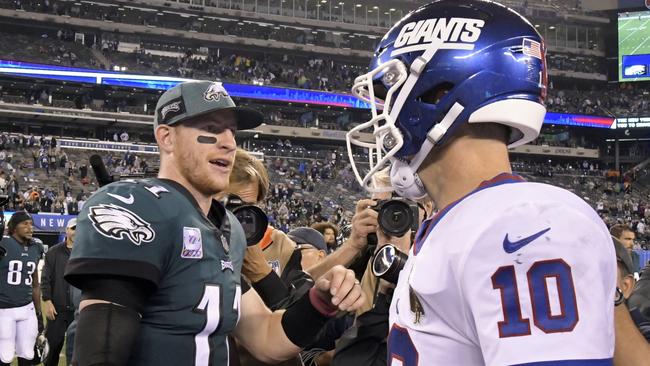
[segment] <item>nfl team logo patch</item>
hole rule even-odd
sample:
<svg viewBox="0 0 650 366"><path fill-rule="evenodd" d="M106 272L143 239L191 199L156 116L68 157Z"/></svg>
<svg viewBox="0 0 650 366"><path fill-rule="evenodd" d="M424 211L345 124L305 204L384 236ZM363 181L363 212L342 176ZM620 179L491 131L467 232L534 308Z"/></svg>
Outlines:
<svg viewBox="0 0 650 366"><path fill-rule="evenodd" d="M278 276L282 275L281 274L280 268L280 264L279 260L274 260L270 261L267 261L272 270L275 271Z"/></svg>
<svg viewBox="0 0 650 366"><path fill-rule="evenodd" d="M188 227L183 227L183 247L181 255L182 258L195 259L200 259L203 257L202 244L202 238L200 230L198 228Z"/></svg>

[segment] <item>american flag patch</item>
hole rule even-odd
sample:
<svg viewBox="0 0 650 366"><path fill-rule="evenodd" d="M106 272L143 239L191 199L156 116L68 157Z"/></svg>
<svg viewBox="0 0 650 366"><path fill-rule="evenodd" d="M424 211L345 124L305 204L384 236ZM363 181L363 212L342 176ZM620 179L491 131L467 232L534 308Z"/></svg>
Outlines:
<svg viewBox="0 0 650 366"><path fill-rule="evenodd" d="M534 58L543 59L542 54L541 45L540 43L530 39L524 39L523 42L522 46L522 50L523 54L527 55Z"/></svg>

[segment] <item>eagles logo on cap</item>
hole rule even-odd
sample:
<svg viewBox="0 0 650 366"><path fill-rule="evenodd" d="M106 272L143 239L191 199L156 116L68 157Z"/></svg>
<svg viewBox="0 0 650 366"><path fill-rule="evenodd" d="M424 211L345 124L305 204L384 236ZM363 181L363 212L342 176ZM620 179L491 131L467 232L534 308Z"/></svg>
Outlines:
<svg viewBox="0 0 650 366"><path fill-rule="evenodd" d="M166 123L169 120L178 115L185 113L185 109L184 104L181 98L176 98L159 108L159 119L162 123Z"/></svg>
<svg viewBox="0 0 650 366"><path fill-rule="evenodd" d="M212 83L204 93L204 99L207 101L219 101L222 96L224 97L228 97L228 95L226 91L223 87L221 83Z"/></svg>

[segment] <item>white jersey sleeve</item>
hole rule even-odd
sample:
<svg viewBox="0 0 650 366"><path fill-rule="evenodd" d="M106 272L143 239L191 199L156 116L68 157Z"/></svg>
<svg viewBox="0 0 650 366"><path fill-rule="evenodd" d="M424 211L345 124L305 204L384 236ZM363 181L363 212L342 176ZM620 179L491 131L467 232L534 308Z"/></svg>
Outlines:
<svg viewBox="0 0 650 366"><path fill-rule="evenodd" d="M480 225L481 230L458 263L458 272L461 276L461 295L467 305L469 328L474 332L486 365L610 365L613 352L613 305L616 275L615 255L612 240L603 222L588 205L569 192L552 187L527 183L532 192L544 196L544 200L534 199L527 201L514 198L512 205L493 205L504 207L492 212L488 225Z"/></svg>

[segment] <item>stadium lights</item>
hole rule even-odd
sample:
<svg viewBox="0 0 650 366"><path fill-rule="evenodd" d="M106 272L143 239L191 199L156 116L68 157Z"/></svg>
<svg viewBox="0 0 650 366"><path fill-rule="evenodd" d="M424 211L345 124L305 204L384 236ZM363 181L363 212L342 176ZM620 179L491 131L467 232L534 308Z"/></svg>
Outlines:
<svg viewBox="0 0 650 366"><path fill-rule="evenodd" d="M378 9L378 6L373 6L373 9L376 9L374 10Z"/></svg>
<svg viewBox="0 0 650 366"><path fill-rule="evenodd" d="M551 25L549 28L550 30L554 30L555 28L556 27Z"/></svg>
<svg viewBox="0 0 650 366"><path fill-rule="evenodd" d="M340 2L337 4L341 5L344 5L344 2Z"/></svg>
<svg viewBox="0 0 650 366"><path fill-rule="evenodd" d="M356 4L356 7L359 8L363 6L362 4Z"/></svg>

